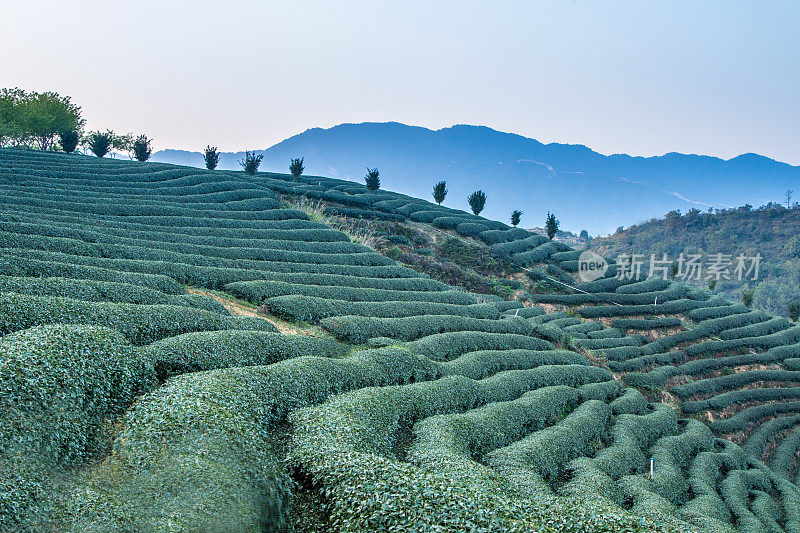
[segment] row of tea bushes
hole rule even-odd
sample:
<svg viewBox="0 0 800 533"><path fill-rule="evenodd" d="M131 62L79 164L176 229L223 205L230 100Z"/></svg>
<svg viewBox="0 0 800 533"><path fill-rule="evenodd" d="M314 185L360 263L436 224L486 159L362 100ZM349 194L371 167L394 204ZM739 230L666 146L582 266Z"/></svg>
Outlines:
<svg viewBox="0 0 800 533"><path fill-rule="evenodd" d="M63 297L33 296L2 291L0 295L0 334L6 334L45 324L84 324L110 327L119 331L133 344L146 344L167 337L195 331L234 329L248 329L266 331L278 331L272 324L259 318L225 316L218 313L171 305L143 305L103 302L90 302Z"/></svg>
<svg viewBox="0 0 800 533"><path fill-rule="evenodd" d="M155 376L151 361L134 348L122 335L107 328L60 324L33 328L0 338L0 425L0 466L4 474L0 479L0 529L6 531L45 528L47 523L48 495L53 489L55 477L65 468L81 464L102 449L106 421L120 415L138 394L155 386Z"/></svg>

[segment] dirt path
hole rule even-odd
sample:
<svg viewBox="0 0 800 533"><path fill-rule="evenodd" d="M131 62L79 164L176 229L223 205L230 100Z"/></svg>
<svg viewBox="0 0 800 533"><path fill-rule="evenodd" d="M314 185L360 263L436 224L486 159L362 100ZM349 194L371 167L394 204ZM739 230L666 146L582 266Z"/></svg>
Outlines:
<svg viewBox="0 0 800 533"><path fill-rule="evenodd" d="M238 302L230 298L225 297L203 289L191 287L186 288L187 293L209 297L220 303L232 316L244 316L258 318L270 322L278 329L280 333L286 334L319 337L323 336L319 332L311 329L301 328L286 321L259 313L255 306Z"/></svg>

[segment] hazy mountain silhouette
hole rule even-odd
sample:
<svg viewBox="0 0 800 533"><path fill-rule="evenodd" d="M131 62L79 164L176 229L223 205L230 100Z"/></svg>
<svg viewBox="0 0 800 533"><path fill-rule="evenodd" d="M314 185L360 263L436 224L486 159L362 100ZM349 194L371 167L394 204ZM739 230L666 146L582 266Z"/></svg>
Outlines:
<svg viewBox="0 0 800 533"><path fill-rule="evenodd" d="M618 225L626 226L660 216L672 209L682 209L736 206L749 203L757 206L772 201L781 201L785 191L799 184L800 168L754 154L744 154L728 160L707 156L670 153L655 157L637 157L621 154L605 156L582 145L543 144L533 139L480 126L458 125L436 131L397 123L341 124L328 129L312 128L259 152L265 155L260 170L286 172L291 157L305 157L306 173L362 181L366 166L380 168L382 187L430 200L433 183L441 179L447 180L449 192L444 205L468 210L466 198L474 189L482 189L488 196L484 216L506 221L512 209L524 210L522 226L542 225L547 211L553 211L562 222L562 228L577 231L587 229L593 234L611 233ZM166 150L155 153L152 160L203 167L202 154L193 152ZM220 169L239 169L240 153L222 153Z"/></svg>

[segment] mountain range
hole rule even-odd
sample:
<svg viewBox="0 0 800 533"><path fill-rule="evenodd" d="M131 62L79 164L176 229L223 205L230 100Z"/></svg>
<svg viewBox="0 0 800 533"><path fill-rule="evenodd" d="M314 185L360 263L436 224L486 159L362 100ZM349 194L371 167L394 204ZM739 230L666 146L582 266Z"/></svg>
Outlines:
<svg viewBox="0 0 800 533"><path fill-rule="evenodd" d="M522 227L541 226L549 210L560 219L562 228L577 232L585 228L593 235L610 234L618 227L639 223L673 210L727 208L748 203L756 206L785 199L785 191L800 183L800 168L759 155L750 153L726 160L711 156L671 153L662 156L644 157L621 154L603 155L583 145L552 143L544 144L534 139L481 126L459 125L437 130L391 122L379 123L342 124L331 128L313 128L257 152L263 155L262 171L286 172L290 158L303 156L307 174L362 181L367 167L380 168L382 188L430 199L433 183L446 179L449 193L443 205L468 210L467 196L478 188L488 194L484 216L507 222L512 209L523 210ZM201 167L204 159L199 151L163 150L154 154L152 160ZM219 169L237 169L244 152L222 153Z"/></svg>

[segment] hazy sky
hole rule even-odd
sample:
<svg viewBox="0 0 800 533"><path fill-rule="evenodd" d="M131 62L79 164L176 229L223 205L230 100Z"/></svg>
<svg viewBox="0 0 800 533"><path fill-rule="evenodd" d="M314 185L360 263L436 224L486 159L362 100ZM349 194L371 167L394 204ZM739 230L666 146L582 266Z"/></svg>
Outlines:
<svg viewBox="0 0 800 533"><path fill-rule="evenodd" d="M0 6L0 85L58 91L82 106L90 128L147 133L159 148L199 149L210 143L226 150L266 147L313 126L328 127L342 122L395 121L434 128L460 123L485 125L551 142L583 143L603 153L662 154L671 150L731 157L749 150L800 165L800 2L785 1L483 1L242 1L82 1L4 0Z"/></svg>

